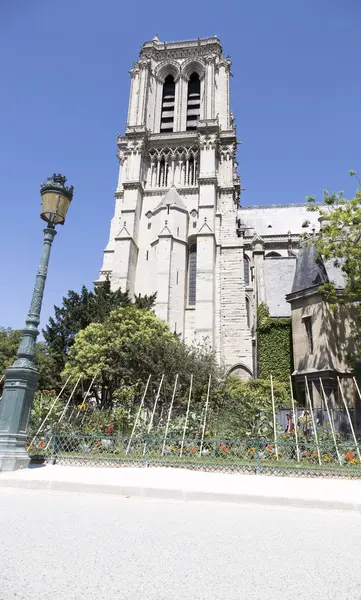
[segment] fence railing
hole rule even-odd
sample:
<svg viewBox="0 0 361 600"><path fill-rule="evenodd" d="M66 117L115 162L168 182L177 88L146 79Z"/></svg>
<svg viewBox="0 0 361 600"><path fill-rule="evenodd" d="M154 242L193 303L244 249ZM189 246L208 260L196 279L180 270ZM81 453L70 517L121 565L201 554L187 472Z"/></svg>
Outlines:
<svg viewBox="0 0 361 600"><path fill-rule="evenodd" d="M211 471L258 473L284 475L346 477L361 477L361 464L359 448L351 441L334 444L331 440L319 440L317 447L314 438L299 440L297 446L293 436L284 436L275 444L265 439L248 438L232 440L210 439L189 439L182 440L181 436L169 436L165 446L163 438L150 435L133 437L99 436L54 434L39 439L27 449L33 461L48 461L60 464L65 464L122 467L128 466L151 467L163 466Z"/></svg>

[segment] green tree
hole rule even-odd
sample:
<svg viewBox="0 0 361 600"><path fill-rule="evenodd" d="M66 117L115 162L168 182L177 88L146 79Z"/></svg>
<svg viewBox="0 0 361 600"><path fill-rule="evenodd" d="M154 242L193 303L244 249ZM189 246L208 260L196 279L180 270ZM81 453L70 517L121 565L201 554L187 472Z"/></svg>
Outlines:
<svg viewBox="0 0 361 600"><path fill-rule="evenodd" d="M361 311L360 307L361 293L361 183L357 176L355 171L351 170L349 175L357 177L358 185L354 197L345 199L343 192L331 194L325 189L322 203L318 203L314 197L307 197L310 212L317 212L323 219L323 225L320 234L311 238L306 234L311 243L315 244L318 251L324 260L330 260L343 272L345 280L345 287L342 291L332 282L324 284L319 288L325 299L337 311L337 305L343 305L347 307L354 320L354 325L351 332L356 344L356 355L352 357L353 364L361 362L361 341L359 341L359 334L361 323ZM309 225L308 221L305 226Z"/></svg>
<svg viewBox="0 0 361 600"><path fill-rule="evenodd" d="M102 323L109 315L111 311L117 308L132 305L129 294L120 290L112 291L110 285L110 281L106 280L101 286L96 286L92 292L83 286L80 293L69 291L68 296L63 298L62 307L54 306L54 317L51 317L43 333L48 349L55 361L57 373L61 372L64 368L67 355L74 342L75 337L78 332L83 330L92 323ZM134 306L150 310L154 305L156 295L148 296L135 296Z"/></svg>
<svg viewBox="0 0 361 600"><path fill-rule="evenodd" d="M46 389L53 388L56 384L57 380L55 363L44 343L36 343L36 355L35 362L40 374L39 385L38 384L39 389ZM13 330L10 328L0 328L0 373L3 374L6 368L12 365L16 357L22 334L22 330Z"/></svg>
<svg viewBox="0 0 361 600"><path fill-rule="evenodd" d="M148 396L149 404L153 404L154 397L162 375L166 375L159 402L159 408L170 402L176 375L178 374L178 383L175 404L175 413L185 407L189 389L191 374L195 375L192 398L193 405L204 401L209 374L213 374L214 385L218 382L221 372L214 354L209 348L203 345L192 347L187 346L171 333L167 325L151 312L129 306L112 312L103 323L93 323L76 335L74 344L70 351L63 376L71 375L73 381L80 377L87 381L95 377L98 383L98 403L102 406L113 406L115 402L126 403L132 398L137 398L144 388L149 375L153 376Z"/></svg>
<svg viewBox="0 0 361 600"><path fill-rule="evenodd" d="M113 393L121 388L132 386L135 393L142 387L149 374L153 375L158 372L158 365L162 358L165 346L176 345L177 341L164 322L155 316L152 312L129 306L112 311L103 323L92 323L75 336L74 344L69 352L68 361L64 370L64 377L70 375L73 381L79 377L88 380L94 377L100 382L103 392L102 404L111 404Z"/></svg>

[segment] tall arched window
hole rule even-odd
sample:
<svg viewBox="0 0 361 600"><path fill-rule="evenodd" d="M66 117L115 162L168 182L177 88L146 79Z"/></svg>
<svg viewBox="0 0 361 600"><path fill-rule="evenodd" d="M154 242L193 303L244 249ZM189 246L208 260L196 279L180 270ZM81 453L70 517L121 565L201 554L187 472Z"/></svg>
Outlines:
<svg viewBox="0 0 361 600"><path fill-rule="evenodd" d="M250 283L250 264L249 260L247 256L244 256L244 276L245 284L247 287Z"/></svg>
<svg viewBox="0 0 361 600"><path fill-rule="evenodd" d="M165 79L163 86L162 102L161 115L161 125L160 130L164 132L169 132L173 131L174 121L175 94L175 84L173 75L168 75Z"/></svg>
<svg viewBox="0 0 361 600"><path fill-rule="evenodd" d="M158 176L157 185L159 187L167 187L168 185L169 165L164 156L163 156L159 162Z"/></svg>
<svg viewBox="0 0 361 600"><path fill-rule="evenodd" d="M196 285L197 263L197 243L192 243L189 249L188 274L188 305L193 306L196 304Z"/></svg>
<svg viewBox="0 0 361 600"><path fill-rule="evenodd" d="M248 297L246 297L246 308L247 322L247 326L250 330L251 326L251 322L250 305L250 301Z"/></svg>
<svg viewBox="0 0 361 600"><path fill-rule="evenodd" d="M187 107L187 121L186 130L196 130L196 122L200 116L200 82L199 75L195 72L191 74L188 84Z"/></svg>

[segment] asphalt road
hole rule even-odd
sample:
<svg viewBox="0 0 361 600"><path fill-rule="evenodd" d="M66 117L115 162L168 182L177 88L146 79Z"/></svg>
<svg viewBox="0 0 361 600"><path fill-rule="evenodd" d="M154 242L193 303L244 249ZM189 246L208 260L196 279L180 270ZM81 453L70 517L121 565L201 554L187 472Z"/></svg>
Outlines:
<svg viewBox="0 0 361 600"><path fill-rule="evenodd" d="M145 599L150 600L284 600L308 599L313 600L361 600L361 516L351 513L212 504L126 499L114 496L1 489L0 494L0 600L109 600Z"/></svg>

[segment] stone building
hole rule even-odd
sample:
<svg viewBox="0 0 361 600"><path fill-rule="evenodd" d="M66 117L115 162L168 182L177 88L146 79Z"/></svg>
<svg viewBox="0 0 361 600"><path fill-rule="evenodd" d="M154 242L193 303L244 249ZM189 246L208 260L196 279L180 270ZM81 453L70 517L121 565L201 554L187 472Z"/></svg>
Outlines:
<svg viewBox="0 0 361 600"><path fill-rule="evenodd" d="M234 115L231 111L229 85L231 62L224 54L218 37L180 42L164 43L156 37L142 46L139 58L130 72L131 80L128 116L124 136L118 136L119 176L115 196L115 210L98 283L110 277L112 289L127 289L132 293L150 294L157 291L156 313L169 324L170 328L188 342L207 338L229 369L243 377L256 376L255 328L257 307L261 302L267 303L272 317L290 316L291 310L285 294L291 293L302 225L309 216L305 205L242 206L240 202L240 181L236 156L237 141Z"/></svg>
<svg viewBox="0 0 361 600"><path fill-rule="evenodd" d="M342 406L340 384L344 396L350 406L360 407L359 397L353 379L354 374L350 368L348 357L352 356L355 349L351 333L353 324L351 308L341 305L334 309L325 301L319 290L319 285L333 283L338 294L342 294L345 287L345 279L342 270L329 260L323 260L313 244L305 244L299 249L291 292L285 296L291 307L294 370L293 376L300 389L304 391L306 377L314 406L322 407L324 393L330 401L329 406ZM322 390L320 379L322 379Z"/></svg>

